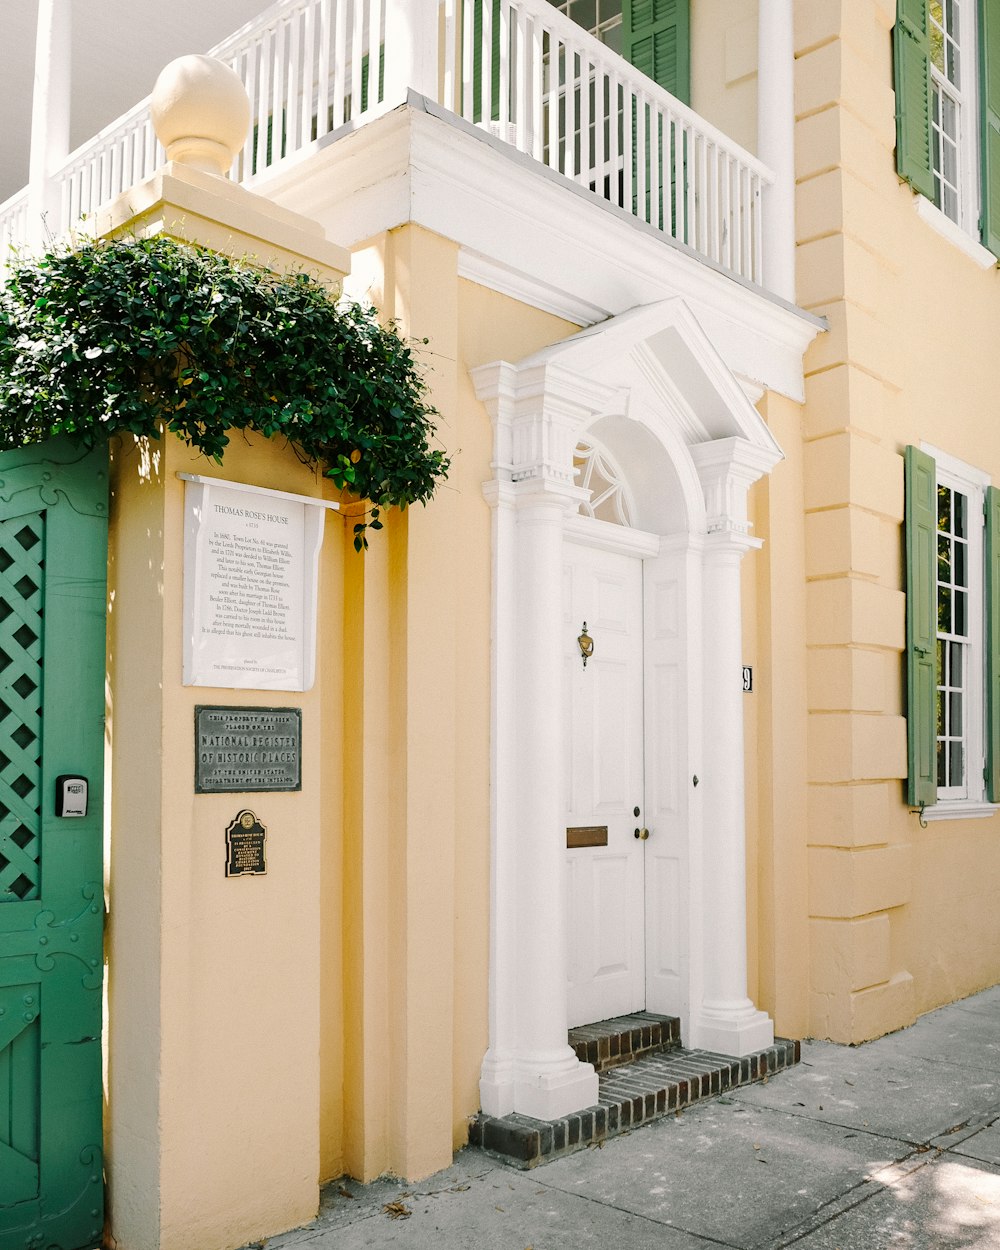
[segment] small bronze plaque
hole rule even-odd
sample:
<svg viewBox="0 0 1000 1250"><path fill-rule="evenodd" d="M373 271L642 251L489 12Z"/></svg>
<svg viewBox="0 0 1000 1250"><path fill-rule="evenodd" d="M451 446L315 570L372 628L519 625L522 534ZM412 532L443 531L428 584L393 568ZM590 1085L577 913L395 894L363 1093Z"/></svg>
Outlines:
<svg viewBox="0 0 1000 1250"><path fill-rule="evenodd" d="M243 875L267 875L265 852L266 829L252 811L246 809L239 812L226 830L226 877Z"/></svg>
<svg viewBox="0 0 1000 1250"><path fill-rule="evenodd" d="M570 827L566 829L567 849L575 849L589 847L599 847L608 845L608 826L594 826L592 827Z"/></svg>
<svg viewBox="0 0 1000 1250"><path fill-rule="evenodd" d="M301 709L201 705L195 707L195 793L244 793L301 790Z"/></svg>

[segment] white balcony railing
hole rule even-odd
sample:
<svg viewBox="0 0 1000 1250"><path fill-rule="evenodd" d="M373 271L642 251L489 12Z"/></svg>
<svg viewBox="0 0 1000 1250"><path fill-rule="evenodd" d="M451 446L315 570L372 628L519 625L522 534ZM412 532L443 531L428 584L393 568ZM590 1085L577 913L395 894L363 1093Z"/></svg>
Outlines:
<svg viewBox="0 0 1000 1250"><path fill-rule="evenodd" d="M437 83L437 102L560 174L743 278L761 282L761 199L771 174L760 162L543 0L438 0L437 26L422 43L439 62L423 75L424 85ZM422 7L432 25L436 6L397 0L281 0L211 52L239 72L251 99L252 125L231 177L250 184L349 122L355 125L402 102L408 83L391 81L401 41L412 40L411 20ZM152 131L147 99L72 154L55 176L53 233L58 234L152 173L166 158ZM22 196L0 205L0 244L24 237L28 225Z"/></svg>
<svg viewBox="0 0 1000 1250"><path fill-rule="evenodd" d="M23 244L28 234L28 194L23 189L0 205L0 273L2 273L4 262L11 248L17 248Z"/></svg>

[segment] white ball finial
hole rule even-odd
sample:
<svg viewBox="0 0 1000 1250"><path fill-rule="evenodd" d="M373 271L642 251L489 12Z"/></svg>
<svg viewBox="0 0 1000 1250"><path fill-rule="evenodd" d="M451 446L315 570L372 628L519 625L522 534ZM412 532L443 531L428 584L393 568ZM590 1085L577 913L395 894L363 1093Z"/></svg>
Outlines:
<svg viewBox="0 0 1000 1250"><path fill-rule="evenodd" d="M238 73L219 60L201 55L188 55L172 61L161 72L154 87L151 100L152 122L158 138L166 151L167 159L210 173L225 175L242 146L250 124L250 102Z"/></svg>

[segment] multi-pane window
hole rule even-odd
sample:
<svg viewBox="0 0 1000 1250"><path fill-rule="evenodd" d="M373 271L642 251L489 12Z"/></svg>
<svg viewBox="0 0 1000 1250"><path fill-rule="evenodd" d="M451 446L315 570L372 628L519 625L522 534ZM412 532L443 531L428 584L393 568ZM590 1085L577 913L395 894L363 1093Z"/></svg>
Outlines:
<svg viewBox="0 0 1000 1250"><path fill-rule="evenodd" d="M967 495L940 482L937 489L938 511L937 600L937 783L939 798L964 798L967 794L968 685L970 670L970 597L969 579L970 559L969 500Z"/></svg>
<svg viewBox="0 0 1000 1250"><path fill-rule="evenodd" d="M977 240L995 257L1000 257L1000 4L995 0L898 0L893 36L894 74L896 100L896 171L928 202L917 202L920 215L984 267L993 262L974 246Z"/></svg>
<svg viewBox="0 0 1000 1250"><path fill-rule="evenodd" d="M909 446L904 453L906 492L906 597L908 800L927 820L990 815L1000 803L1000 489L993 487L987 474L935 448Z"/></svg>
<svg viewBox="0 0 1000 1250"><path fill-rule="evenodd" d="M550 0L554 7L588 31L614 51L620 53L622 49L622 10L623 0Z"/></svg>
<svg viewBox="0 0 1000 1250"><path fill-rule="evenodd" d="M961 0L930 0L928 9L931 56L933 164L935 184L935 202L947 216L962 225L964 168L966 161L963 140L963 123L972 112L963 96L963 67L966 34Z"/></svg>

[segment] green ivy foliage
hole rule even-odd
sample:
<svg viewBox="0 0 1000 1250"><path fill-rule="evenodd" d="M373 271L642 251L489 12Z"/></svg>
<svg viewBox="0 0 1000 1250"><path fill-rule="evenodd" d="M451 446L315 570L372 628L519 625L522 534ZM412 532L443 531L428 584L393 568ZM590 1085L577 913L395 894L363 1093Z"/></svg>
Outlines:
<svg viewBox="0 0 1000 1250"><path fill-rule="evenodd" d="M317 462L338 487L348 489L370 505L355 528L355 548L367 547L366 529L381 529L380 510L427 502L450 467L446 453L432 445L435 415L409 346L392 326L379 325L373 309L338 301L326 286L304 273L282 275L162 236L146 239L89 242L76 249L17 259L0 294L0 445L9 449L64 433L89 448L121 432L156 439L164 428L219 463L231 429L287 438L309 462Z"/></svg>

